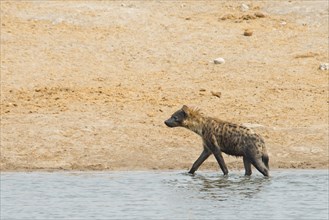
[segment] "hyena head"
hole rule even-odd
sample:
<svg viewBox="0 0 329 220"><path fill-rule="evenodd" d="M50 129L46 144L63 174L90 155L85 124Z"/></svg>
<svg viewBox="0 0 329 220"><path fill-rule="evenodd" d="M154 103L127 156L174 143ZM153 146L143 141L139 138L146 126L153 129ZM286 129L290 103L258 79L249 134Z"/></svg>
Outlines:
<svg viewBox="0 0 329 220"><path fill-rule="evenodd" d="M164 122L168 127L182 127L183 125L184 120L187 118L187 114L186 109L187 111L188 107L184 105L181 109L177 111L168 119Z"/></svg>
<svg viewBox="0 0 329 220"><path fill-rule="evenodd" d="M193 128L199 127L202 117L201 113L196 109L187 107L185 104L181 109L177 111L168 119L164 122L168 127L183 127L188 128L192 130L196 130Z"/></svg>

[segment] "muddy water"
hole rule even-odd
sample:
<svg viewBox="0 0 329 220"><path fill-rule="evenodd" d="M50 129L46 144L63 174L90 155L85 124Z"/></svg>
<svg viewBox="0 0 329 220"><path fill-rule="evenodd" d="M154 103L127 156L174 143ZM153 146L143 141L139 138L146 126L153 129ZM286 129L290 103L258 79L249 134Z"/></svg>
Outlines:
<svg viewBox="0 0 329 220"><path fill-rule="evenodd" d="M242 172L237 171L233 172L227 177L222 176L221 173L200 171L194 176L187 175L184 171L156 172L63 172L1 173L1 219L319 219L328 219L328 170L279 170L271 172L272 177L266 178L256 173L251 177L244 177Z"/></svg>

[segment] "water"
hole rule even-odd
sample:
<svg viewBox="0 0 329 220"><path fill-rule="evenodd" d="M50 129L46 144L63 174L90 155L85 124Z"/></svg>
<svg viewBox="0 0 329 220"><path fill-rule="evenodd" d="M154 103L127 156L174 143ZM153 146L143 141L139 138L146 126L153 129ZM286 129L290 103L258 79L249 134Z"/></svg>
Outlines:
<svg viewBox="0 0 329 220"><path fill-rule="evenodd" d="M315 220L328 219L328 170L280 170L271 172L272 177L266 178L256 173L249 177L244 177L242 172L235 171L225 178L220 172L211 172L199 171L195 176L191 176L182 171L164 172L75 172L63 172L1 173L1 220L10 219L113 219L281 219L310 219Z"/></svg>

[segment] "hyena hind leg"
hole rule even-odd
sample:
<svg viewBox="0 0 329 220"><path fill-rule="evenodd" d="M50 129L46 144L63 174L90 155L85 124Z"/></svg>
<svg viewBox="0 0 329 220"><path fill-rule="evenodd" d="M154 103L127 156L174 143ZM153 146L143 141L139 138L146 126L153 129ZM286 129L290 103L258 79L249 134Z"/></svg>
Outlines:
<svg viewBox="0 0 329 220"><path fill-rule="evenodd" d="M263 154L262 159L263 162L268 170L269 170L269 158L267 154Z"/></svg>
<svg viewBox="0 0 329 220"><path fill-rule="evenodd" d="M251 162L259 172L260 172L265 176L269 176L269 172L267 168L263 162L261 158L259 158L251 160Z"/></svg>
<svg viewBox="0 0 329 220"><path fill-rule="evenodd" d="M244 156L243 159L244 166L245 170L245 176L250 176L252 173L251 167L251 163L248 158Z"/></svg>

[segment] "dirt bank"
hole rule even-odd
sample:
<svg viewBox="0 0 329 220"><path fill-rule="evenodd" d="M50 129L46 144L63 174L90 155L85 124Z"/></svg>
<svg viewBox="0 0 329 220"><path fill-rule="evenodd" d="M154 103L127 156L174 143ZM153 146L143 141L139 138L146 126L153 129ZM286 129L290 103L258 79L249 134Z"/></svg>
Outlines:
<svg viewBox="0 0 329 220"><path fill-rule="evenodd" d="M168 129L162 122L184 104L198 106L205 114L239 123L251 123L266 140L272 168L328 168L328 72L317 69L321 63L328 63L328 1L260 1L254 2L196 1L122 1L79 1L75 2L55 1L29 1L25 2L1 1L1 170L65 169L72 170L188 169L201 152L201 140L195 134L183 129ZM242 160L232 157L225 157L230 170L243 167ZM200 169L219 169L214 159L210 157ZM214 64L212 60L219 57L225 58L225 64ZM248 5L249 9L241 8L242 3ZM220 92L220 97L213 95Z"/></svg>

